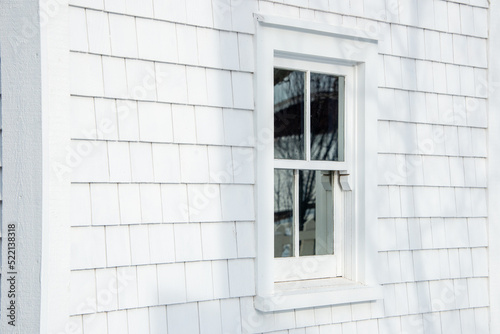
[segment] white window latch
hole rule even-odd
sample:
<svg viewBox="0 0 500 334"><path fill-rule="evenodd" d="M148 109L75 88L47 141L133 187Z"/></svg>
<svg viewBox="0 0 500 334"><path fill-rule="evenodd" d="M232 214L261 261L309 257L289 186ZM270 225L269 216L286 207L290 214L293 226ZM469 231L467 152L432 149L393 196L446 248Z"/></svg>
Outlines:
<svg viewBox="0 0 500 334"><path fill-rule="evenodd" d="M350 191L352 190L351 183L351 176L348 174L340 174L339 177L339 182L343 191Z"/></svg>
<svg viewBox="0 0 500 334"><path fill-rule="evenodd" d="M331 191L332 189L331 178L331 174L328 170L328 172L323 172L321 176L321 182L324 190L327 191Z"/></svg>

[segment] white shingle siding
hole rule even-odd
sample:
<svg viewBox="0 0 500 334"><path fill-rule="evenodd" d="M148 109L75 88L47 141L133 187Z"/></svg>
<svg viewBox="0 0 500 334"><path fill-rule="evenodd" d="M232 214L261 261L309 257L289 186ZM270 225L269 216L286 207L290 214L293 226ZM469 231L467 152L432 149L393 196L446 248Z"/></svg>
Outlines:
<svg viewBox="0 0 500 334"><path fill-rule="evenodd" d="M487 332L488 300L486 166L487 31L488 2L484 1L324 1L271 1L229 0L150 1L71 1L70 59L72 140L67 163L72 169L71 321L84 333L242 333L254 332L283 333L415 333L442 332L442 328ZM380 280L384 288L384 301L265 314L257 313L253 305L255 252L253 86L254 56L254 11L358 28L376 26L380 34L378 179L379 193Z"/></svg>

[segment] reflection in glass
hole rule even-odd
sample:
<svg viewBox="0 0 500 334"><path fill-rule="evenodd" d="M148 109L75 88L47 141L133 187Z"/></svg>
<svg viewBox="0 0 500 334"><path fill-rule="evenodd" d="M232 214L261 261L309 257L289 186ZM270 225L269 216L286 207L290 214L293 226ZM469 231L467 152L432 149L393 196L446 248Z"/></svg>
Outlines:
<svg viewBox="0 0 500 334"><path fill-rule="evenodd" d="M279 159L305 159L304 146L304 89L305 73L303 72L274 68L274 158Z"/></svg>
<svg viewBox="0 0 500 334"><path fill-rule="evenodd" d="M294 203L294 170L278 169L274 169L274 229L275 233L274 240L274 249L275 257L290 257L294 255L293 239Z"/></svg>
<svg viewBox="0 0 500 334"><path fill-rule="evenodd" d="M299 256L333 254L333 209L332 194L329 181L329 177L322 180L322 172L311 170L300 170L299 175ZM327 183L323 185L322 181Z"/></svg>
<svg viewBox="0 0 500 334"><path fill-rule="evenodd" d="M339 161L343 161L343 142L337 138L342 138L341 130L338 125L342 126L342 115L339 115L339 84L343 85L344 77L315 73L311 73L310 87L311 95L311 159L316 160Z"/></svg>
<svg viewBox="0 0 500 334"><path fill-rule="evenodd" d="M333 230L334 226L333 211L333 202L329 172L307 170L274 169L274 251L275 257L293 257L296 246L300 256L333 254ZM294 245L294 233L298 230L299 245ZM298 207L294 209L294 199L298 197ZM298 194L295 193L295 182L298 182ZM293 224L297 223L298 227Z"/></svg>

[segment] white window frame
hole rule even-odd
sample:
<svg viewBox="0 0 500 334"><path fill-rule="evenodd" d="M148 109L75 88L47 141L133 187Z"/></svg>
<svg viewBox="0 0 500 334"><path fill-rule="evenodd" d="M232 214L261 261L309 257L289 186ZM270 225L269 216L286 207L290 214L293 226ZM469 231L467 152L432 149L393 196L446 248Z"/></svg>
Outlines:
<svg viewBox="0 0 500 334"><path fill-rule="evenodd" d="M342 133L339 137L339 141L343 147L343 159L339 161L324 161L310 160L310 89L309 84L310 76L306 74L305 78L306 82L305 87L306 92L305 101L305 140L306 154L306 160L296 160L274 159L274 169L301 170L313 170L330 171L329 184L333 193L333 216L334 226L333 230L334 244L334 255L323 255L274 258L274 282L279 282L304 279L331 278L344 276L343 245L343 220L351 218L343 211L351 211L350 207L343 210L350 200L345 201L343 197L350 196L352 192L344 193L338 181L341 175L349 175L351 171L354 141L353 135L354 91L354 67L328 62L321 62L316 59L311 59L306 55L299 57L295 54L275 52L274 63L274 68L280 68L312 73L319 73L344 77L344 85L339 90L339 129ZM297 253L299 235L298 226L294 226L294 249Z"/></svg>
<svg viewBox="0 0 500 334"><path fill-rule="evenodd" d="M256 15L256 62L255 81L256 103L255 119L257 140L256 145L256 226L257 230L256 287L255 308L264 312L313 307L355 302L371 301L383 297L376 280L377 260L377 208L376 204L377 188L377 69L378 62L377 40L360 31L286 18ZM347 197L346 204L352 208L352 215L342 220L347 222L343 234L343 277L281 282L275 281L274 236L274 187L273 177L275 165L273 140L274 136L273 97L273 84L274 67L285 54L287 58L295 57L320 64L333 64L351 67L354 73L355 91L352 101L352 120L348 121L354 129L351 141L352 157L346 157L345 162L335 168L344 171L344 176L335 179L346 189L352 188L352 195ZM346 154L350 148L346 145Z"/></svg>
<svg viewBox="0 0 500 334"><path fill-rule="evenodd" d="M500 156L499 152L500 134L500 95L497 90L500 73L500 64L495 61L490 61L488 65L488 73L489 77L488 90L488 160L488 227L489 241L488 245L489 263L489 291L490 333L500 333L500 317L497 316L500 309L500 245L498 241L500 237L500 208L498 205L500 198L500 185L497 181L500 176ZM488 41L489 49L489 59L495 59L500 53L500 4L497 0L490 3L489 16L489 28L490 32Z"/></svg>

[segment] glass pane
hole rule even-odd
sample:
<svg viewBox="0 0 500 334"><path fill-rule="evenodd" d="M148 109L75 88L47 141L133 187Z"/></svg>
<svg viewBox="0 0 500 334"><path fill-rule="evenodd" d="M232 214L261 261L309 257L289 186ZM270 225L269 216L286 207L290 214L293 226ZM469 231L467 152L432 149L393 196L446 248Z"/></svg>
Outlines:
<svg viewBox="0 0 500 334"><path fill-rule="evenodd" d="M297 159L301 160L305 159L304 140L304 88L305 74L304 72L281 69L274 69L274 158L279 159Z"/></svg>
<svg viewBox="0 0 500 334"><path fill-rule="evenodd" d="M274 249L275 257L292 257L294 254L293 240L294 240L293 234L294 206L294 181L293 170L275 169L274 172L274 241Z"/></svg>
<svg viewBox="0 0 500 334"><path fill-rule="evenodd" d="M310 85L311 95L311 160L343 161L343 129L341 128L343 123L343 110L338 110L343 108L343 101L338 100L343 98L339 92L339 88L343 89L343 77L315 73L311 73L311 81Z"/></svg>
<svg viewBox="0 0 500 334"><path fill-rule="evenodd" d="M322 180L323 171L301 170L299 173L299 256L333 254L333 203L331 187L328 175Z"/></svg>

